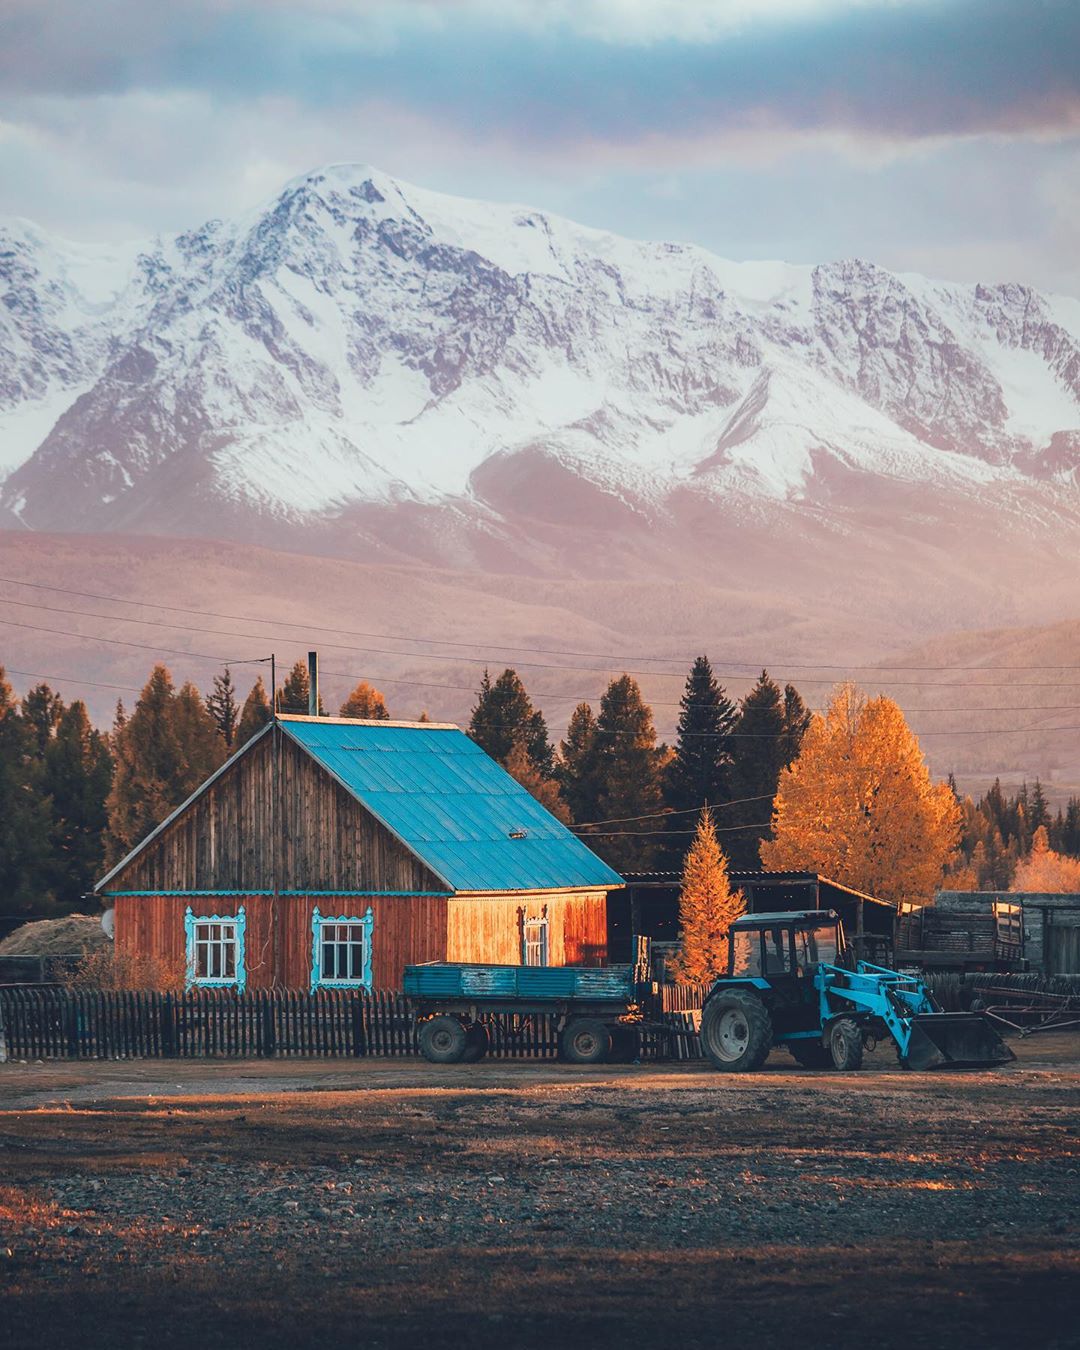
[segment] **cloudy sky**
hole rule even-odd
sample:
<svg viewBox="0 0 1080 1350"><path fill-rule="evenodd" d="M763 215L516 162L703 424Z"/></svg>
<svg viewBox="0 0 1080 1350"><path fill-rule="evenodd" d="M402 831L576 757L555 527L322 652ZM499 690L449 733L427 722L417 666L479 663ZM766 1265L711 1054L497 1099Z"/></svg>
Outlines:
<svg viewBox="0 0 1080 1350"><path fill-rule="evenodd" d="M93 0L0 0L0 214L22 214L71 237L103 239L177 229L258 204L295 174L332 160L366 161L413 182L467 195L517 200L629 235L696 241L728 257L815 261L849 255L956 279L1021 280L1080 295L1080 0Z"/></svg>

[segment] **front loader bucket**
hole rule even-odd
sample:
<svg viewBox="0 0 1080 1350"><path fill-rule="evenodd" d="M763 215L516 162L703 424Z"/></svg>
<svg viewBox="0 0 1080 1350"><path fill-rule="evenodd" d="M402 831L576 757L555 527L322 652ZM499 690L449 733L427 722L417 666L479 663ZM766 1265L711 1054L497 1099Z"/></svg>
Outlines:
<svg viewBox="0 0 1080 1350"><path fill-rule="evenodd" d="M905 1064L911 1070L982 1068L1011 1061L1016 1058L986 1017L980 1013L924 1013L911 1017L911 1034Z"/></svg>

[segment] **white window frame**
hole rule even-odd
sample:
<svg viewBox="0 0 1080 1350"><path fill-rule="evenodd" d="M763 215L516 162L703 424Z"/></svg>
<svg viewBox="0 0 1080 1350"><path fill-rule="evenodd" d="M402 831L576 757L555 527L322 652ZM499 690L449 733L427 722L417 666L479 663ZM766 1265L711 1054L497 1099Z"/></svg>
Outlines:
<svg viewBox="0 0 1080 1350"><path fill-rule="evenodd" d="M522 917L522 949L521 962L523 966L544 967L549 966L549 923L546 907L539 916L530 916L526 911ZM535 952L537 959L530 961L530 955ZM530 935L530 929L536 930L535 936Z"/></svg>
<svg viewBox="0 0 1080 1350"><path fill-rule="evenodd" d="M246 984L246 911L242 905L234 915L196 915L190 906L185 911L186 961L186 988L233 988L242 993ZM233 974L229 976L198 975L199 948L217 946L223 954L226 942L233 944ZM209 934L200 937L200 929L216 926L222 930L216 938Z"/></svg>
<svg viewBox="0 0 1080 1350"><path fill-rule="evenodd" d="M319 988L342 989L372 989L372 938L374 918L373 909L369 906L364 916L353 915L323 916L317 906L312 912L312 949L311 988L313 992ZM330 978L323 974L323 950L326 930L339 925L346 925L359 928L361 949L360 974L358 978Z"/></svg>

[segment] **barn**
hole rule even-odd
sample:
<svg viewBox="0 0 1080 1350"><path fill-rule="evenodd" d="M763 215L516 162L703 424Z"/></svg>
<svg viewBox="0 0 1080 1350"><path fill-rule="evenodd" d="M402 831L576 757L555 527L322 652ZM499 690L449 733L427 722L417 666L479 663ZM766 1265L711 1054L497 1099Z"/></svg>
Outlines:
<svg viewBox="0 0 1080 1350"><path fill-rule="evenodd" d="M116 951L158 959L192 986L244 988L398 988L405 964L439 960L551 965L598 964L606 958L606 895L623 881L455 725L280 716L246 744L97 884L96 893L114 910Z"/></svg>

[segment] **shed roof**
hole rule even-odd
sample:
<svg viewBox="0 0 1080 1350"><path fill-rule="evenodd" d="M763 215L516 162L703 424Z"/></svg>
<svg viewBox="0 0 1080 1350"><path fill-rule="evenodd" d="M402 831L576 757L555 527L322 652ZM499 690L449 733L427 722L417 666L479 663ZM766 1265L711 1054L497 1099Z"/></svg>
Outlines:
<svg viewBox="0 0 1080 1350"><path fill-rule="evenodd" d="M455 892L498 892L621 887L623 880L512 777L457 727L419 723L409 725L344 719L279 717L279 725Z"/></svg>

